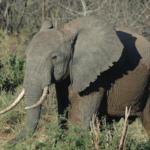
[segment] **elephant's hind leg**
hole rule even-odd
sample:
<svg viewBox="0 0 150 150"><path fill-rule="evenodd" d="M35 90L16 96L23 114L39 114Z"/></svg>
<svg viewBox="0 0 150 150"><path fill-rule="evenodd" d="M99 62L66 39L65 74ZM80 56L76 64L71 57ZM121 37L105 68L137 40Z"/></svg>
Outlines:
<svg viewBox="0 0 150 150"><path fill-rule="evenodd" d="M103 89L102 89L99 91L94 92L86 96L79 96L79 94L70 89L69 90L69 98L71 105L70 104L69 115L69 119L71 122L72 123L76 125L79 125L80 127L87 128L89 127L91 118L92 118L93 114L97 113L98 109L100 105L101 100L103 96Z"/></svg>
<svg viewBox="0 0 150 150"><path fill-rule="evenodd" d="M149 137L150 137L150 94L147 101L147 102L143 111L142 118L143 125Z"/></svg>

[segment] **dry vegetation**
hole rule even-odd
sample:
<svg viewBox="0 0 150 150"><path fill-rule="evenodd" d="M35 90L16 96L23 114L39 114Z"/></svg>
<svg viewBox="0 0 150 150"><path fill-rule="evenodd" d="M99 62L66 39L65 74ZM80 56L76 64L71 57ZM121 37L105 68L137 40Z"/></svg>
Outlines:
<svg viewBox="0 0 150 150"><path fill-rule="evenodd" d="M95 13L99 13L104 14L109 21L116 25L130 26L136 28L142 28L145 26L149 26L150 21L149 17L150 17L150 0L122 0L124 1L116 0L75 0L77 1L69 0L18 0L20 1L14 0L0 0L0 15L1 27L7 32L18 32L24 28L32 30L32 31L39 27L44 19L48 19L52 21L53 25L56 26L63 23L78 17Z"/></svg>
<svg viewBox="0 0 150 150"><path fill-rule="evenodd" d="M0 0L0 108L3 108L14 99L22 86L23 74L23 68L25 59L24 55L26 46L32 37L38 30L44 19L47 19L51 21L54 27L56 27L75 18L96 13L97 14L104 14L108 21L116 26L125 26L134 29L141 34L144 28L150 27L150 0L75 0L9 0ZM127 127L127 119L121 119L121 121L110 124L112 125L106 124L105 117L102 121L102 125L100 125L96 117L93 118L90 131L71 126L67 135L57 125L57 104L55 96L55 91L54 87L51 87L51 92L43 108L42 115L38 128L38 132L30 139L21 143L18 143L15 147L11 148L9 146L6 142L18 133L24 122L25 109L24 111L24 102L13 110L7 114L0 116L0 145L2 145L0 148L5 150L10 149L18 150L22 149L27 150L87 150L115 150L119 148L129 150L148 150L150 147L146 134L139 120L136 121ZM124 126L124 133L122 131ZM119 140L120 142L120 148L119 145Z"/></svg>

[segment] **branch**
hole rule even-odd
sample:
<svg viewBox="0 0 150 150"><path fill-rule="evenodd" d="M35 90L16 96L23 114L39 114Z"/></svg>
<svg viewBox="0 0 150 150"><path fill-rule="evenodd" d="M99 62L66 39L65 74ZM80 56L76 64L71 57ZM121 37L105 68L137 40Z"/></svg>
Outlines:
<svg viewBox="0 0 150 150"><path fill-rule="evenodd" d="M82 5L83 9L83 16L86 16L87 14L86 4L84 0L81 0Z"/></svg>
<svg viewBox="0 0 150 150"><path fill-rule="evenodd" d="M83 13L84 12L79 12L69 8L60 3L57 4L64 9L66 9L68 13L74 16L84 16L82 15L86 16L87 14L91 14L100 10L102 8L100 7L96 8L98 9L92 10L88 10L86 9L86 5L83 4L82 6L85 7L83 11L85 12ZM81 1L82 1L83 0L81 0Z"/></svg>
<svg viewBox="0 0 150 150"><path fill-rule="evenodd" d="M64 9L65 9L70 13L75 16L80 15L84 15L80 13L69 8L64 6L63 4L58 3L58 5Z"/></svg>
<svg viewBox="0 0 150 150"><path fill-rule="evenodd" d="M19 30L23 20L27 6L28 0L25 0L23 12L22 13L22 17L21 15L20 20L17 26L17 31L19 34Z"/></svg>
<svg viewBox="0 0 150 150"><path fill-rule="evenodd" d="M130 114L131 110L131 108L130 106L128 110L128 107L126 107L125 110L125 118L124 125L121 137L118 150L123 150L124 149L125 141L127 133L128 125L128 118Z"/></svg>
<svg viewBox="0 0 150 150"><path fill-rule="evenodd" d="M97 117L95 116L97 115L93 115L92 119L90 123L90 127L92 138L92 143L94 144L95 150L99 150L100 149L99 146L100 140L99 136L100 130L100 124Z"/></svg>
<svg viewBox="0 0 150 150"><path fill-rule="evenodd" d="M137 18L131 25L132 26L134 26L136 24L146 11L147 10L150 8L148 6L150 3L149 1L146 6L146 7Z"/></svg>
<svg viewBox="0 0 150 150"><path fill-rule="evenodd" d="M7 0L6 5L6 6L3 17L4 17L5 23L6 23L5 32L6 34L8 32L9 20L8 13L10 8L10 4Z"/></svg>

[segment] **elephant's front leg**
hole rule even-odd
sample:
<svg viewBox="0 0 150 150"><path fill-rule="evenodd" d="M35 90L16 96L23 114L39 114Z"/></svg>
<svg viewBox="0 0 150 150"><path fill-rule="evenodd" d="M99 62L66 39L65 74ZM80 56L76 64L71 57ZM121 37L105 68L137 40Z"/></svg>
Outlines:
<svg viewBox="0 0 150 150"><path fill-rule="evenodd" d="M102 99L104 94L104 89L101 88L99 91L93 92L91 94L84 96L80 96L78 93L74 92L70 87L69 92L69 98L71 105L70 103L69 115L69 119L71 122L72 123L76 125L79 125L84 128L88 128L90 124L90 122L92 118L93 114L96 114L100 105Z"/></svg>

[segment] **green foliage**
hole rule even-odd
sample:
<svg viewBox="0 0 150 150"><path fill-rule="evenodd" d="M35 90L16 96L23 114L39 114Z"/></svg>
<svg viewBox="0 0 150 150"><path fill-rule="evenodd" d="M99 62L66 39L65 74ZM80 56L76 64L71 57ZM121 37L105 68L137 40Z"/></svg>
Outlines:
<svg viewBox="0 0 150 150"><path fill-rule="evenodd" d="M57 127L57 128L52 127L54 126L49 125L48 130L48 137L51 139L48 142L48 147L51 147L52 150L62 150L60 149L69 150L82 150L93 149L92 146L92 142L90 134L91 133L87 130L81 129L81 128L73 126L70 125L68 131L64 131L61 129ZM54 131L52 130L55 129ZM51 140L52 139L54 140Z"/></svg>
<svg viewBox="0 0 150 150"><path fill-rule="evenodd" d="M22 83L23 79L23 72L24 64L24 60L21 59L14 54L13 54L11 55L10 55L5 58L0 60L0 90L10 91L14 91L15 88Z"/></svg>
<svg viewBox="0 0 150 150"><path fill-rule="evenodd" d="M23 80L24 61L24 57L25 43L28 36L27 35L22 33L22 34L17 36L15 35L8 36L6 33L1 30L0 31L0 93L3 89L4 90L8 92L9 91L13 92L17 86L21 84Z"/></svg>
<svg viewBox="0 0 150 150"><path fill-rule="evenodd" d="M45 126L41 127L46 131L42 131L39 129L38 133L37 133L31 138L25 141L19 143L13 147L9 146L11 145L6 144L4 150L12 149L13 150L17 150L21 149L28 150L95 150L95 147L93 139L93 135L91 134L91 130L85 129L80 129L82 128L76 126L70 125L68 130L64 130L59 127L56 120L54 122L54 120L50 123L41 123ZM118 149L118 147L122 130L123 126L123 121L118 123L119 122L114 122L110 125L111 124L106 124L105 120L104 120L101 126L100 131L98 135L100 139L99 144L99 149L102 150L114 150ZM150 146L150 142L146 139L147 138L138 140L128 133L128 135L126 139L126 150L149 150ZM134 132L139 129L137 127L134 131ZM129 126L129 128L133 128L131 127Z"/></svg>

